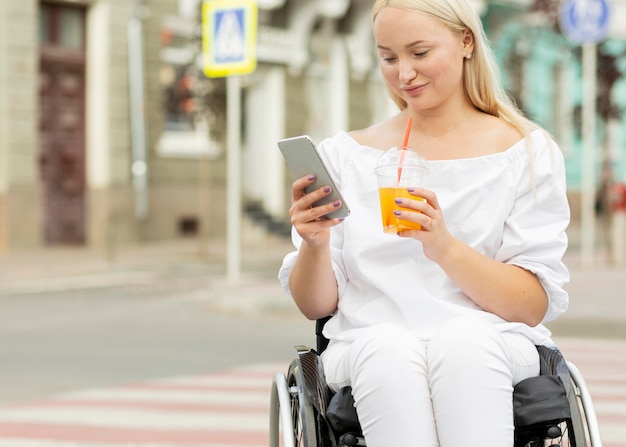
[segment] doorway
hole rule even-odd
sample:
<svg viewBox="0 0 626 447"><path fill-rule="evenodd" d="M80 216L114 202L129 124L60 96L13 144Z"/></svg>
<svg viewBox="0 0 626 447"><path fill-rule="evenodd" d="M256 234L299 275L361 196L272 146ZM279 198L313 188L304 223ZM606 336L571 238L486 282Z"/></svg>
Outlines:
<svg viewBox="0 0 626 447"><path fill-rule="evenodd" d="M44 240L47 245L79 245L85 243L86 186L85 145L85 7L54 3L41 3L39 13L39 42L40 54L39 77L39 106L40 114L39 137L39 159L44 208L43 212Z"/></svg>

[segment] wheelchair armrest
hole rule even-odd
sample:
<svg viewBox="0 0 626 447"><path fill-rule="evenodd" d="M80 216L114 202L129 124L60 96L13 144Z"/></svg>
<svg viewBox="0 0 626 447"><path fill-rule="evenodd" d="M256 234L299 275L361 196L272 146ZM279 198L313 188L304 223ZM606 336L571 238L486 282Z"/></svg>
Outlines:
<svg viewBox="0 0 626 447"><path fill-rule="evenodd" d="M332 396L332 392L326 382L324 373L322 363L317 352L309 347L305 346L296 346L299 362L306 390L309 398L314 407L321 415L325 414L330 400Z"/></svg>
<svg viewBox="0 0 626 447"><path fill-rule="evenodd" d="M317 349L317 353L320 354L325 350L328 345L329 341L323 334L323 329L326 322L333 316L329 316L316 320L316 324L315 329Z"/></svg>
<svg viewBox="0 0 626 447"><path fill-rule="evenodd" d="M540 375L551 375L560 377L561 380L567 392L569 393L571 384L571 377L567 365L567 363L559 349L555 347L536 346L540 360Z"/></svg>
<svg viewBox="0 0 626 447"><path fill-rule="evenodd" d="M314 407L330 426L333 431L338 434L352 433L360 435L361 430L354 404L354 399L351 393L351 387L344 387L336 393L332 392L326 382L322 364L318 352L306 346L296 346L299 362L309 399Z"/></svg>

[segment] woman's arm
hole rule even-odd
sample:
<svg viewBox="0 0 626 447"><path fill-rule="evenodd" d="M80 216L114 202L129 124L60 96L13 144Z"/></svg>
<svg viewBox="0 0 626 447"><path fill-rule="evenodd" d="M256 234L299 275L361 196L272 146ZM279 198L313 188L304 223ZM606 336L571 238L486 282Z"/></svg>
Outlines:
<svg viewBox="0 0 626 447"><path fill-rule="evenodd" d="M289 278L289 285L293 299L304 316L312 320L318 319L329 315L335 311L338 303L338 295L337 284L333 273L329 247L315 248L304 242L301 247Z"/></svg>
<svg viewBox="0 0 626 447"><path fill-rule="evenodd" d="M458 287L482 308L507 320L535 326L543 321L552 320L564 312L567 307L567 294L562 287L570 277L561 259L567 247L566 230L570 215L566 192L564 161L561 152L551 140L534 138L534 156L532 168L521 163L511 176L508 185L514 189L515 196L503 225L501 244L495 253L485 254L449 233L436 193L425 189L415 188L414 195L424 197L425 201L407 200L409 206L419 213L407 211L407 217L421 224L425 230L408 232L402 236L413 237L421 241L426 256L438 264ZM486 220L492 217L487 213L482 217ZM532 177L527 169L532 169Z"/></svg>
<svg viewBox="0 0 626 447"><path fill-rule="evenodd" d="M539 279L532 273L520 267L489 258L451 235L447 228L435 192L426 189L415 188L414 194L419 197L424 197L426 201L402 199L402 206L420 212L402 211L399 218L416 221L421 224L424 230L411 230L401 232L400 236L414 238L422 242L425 256L439 265L456 285L483 309L495 314L508 321L521 322L534 327L544 319L548 306L547 295Z"/></svg>
<svg viewBox="0 0 626 447"><path fill-rule="evenodd" d="M304 316L312 320L328 316L336 310L338 301L338 293L337 284L333 271L330 250L330 228L341 223L344 219L329 219L322 217L341 206L338 202L312 207L315 202L331 193L331 186L324 186L310 193L305 194L305 188L316 179L312 176L305 176L295 181L292 186L292 205L289 212L293 226L302 239L296 260L289 276L289 286L293 299Z"/></svg>
<svg viewBox="0 0 626 447"><path fill-rule="evenodd" d="M456 239L452 239L448 249L437 257L436 261L455 284L483 309L499 316L508 321L521 322L534 327L541 322L546 313L548 306L548 297L539 279L531 272L515 265L507 264L491 259Z"/></svg>

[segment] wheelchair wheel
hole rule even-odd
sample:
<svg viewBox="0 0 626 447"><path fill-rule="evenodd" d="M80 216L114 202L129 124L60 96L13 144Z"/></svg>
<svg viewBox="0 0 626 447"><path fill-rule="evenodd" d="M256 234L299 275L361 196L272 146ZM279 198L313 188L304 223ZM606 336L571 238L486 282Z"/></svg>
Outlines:
<svg viewBox="0 0 626 447"><path fill-rule="evenodd" d="M593 407L589 398L585 396L586 388L580 375L571 363L567 363L571 373L577 373L572 375L570 385L567 391L567 399L570 407L571 419L561 422L557 425L548 423L539 425L516 437L515 447L543 447L547 446L570 447L601 447L597 426L597 421Z"/></svg>
<svg viewBox="0 0 626 447"><path fill-rule="evenodd" d="M571 377L571 389L568 395L572 416L572 428L574 435L575 441L572 445L579 447L602 447L602 442L600 434L598 422L592 399L584 379L577 367L572 362L567 362L567 366Z"/></svg>
<svg viewBox="0 0 626 447"><path fill-rule="evenodd" d="M289 389L291 404L291 411L295 443L296 447L317 447L318 445L316 429L317 425L316 421L317 419L315 410L308 394L305 388L305 383L302 368L299 359L295 359L290 365L287 378L287 385Z"/></svg>
<svg viewBox="0 0 626 447"><path fill-rule="evenodd" d="M516 434L515 447L542 447L551 446L566 447L590 447L591 445L587 440L585 426L583 422L582 408L574 391L573 390L567 394L571 412L571 418L559 423L549 423L539 424L519 434Z"/></svg>
<svg viewBox="0 0 626 447"><path fill-rule="evenodd" d="M555 444L564 447L601 447L601 443L597 426L597 421L591 400L582 376L575 366L571 363L567 361L567 365L571 378L570 385L567 394L571 415L571 419L558 425L563 434L554 440ZM538 444L542 446L545 444Z"/></svg>
<svg viewBox="0 0 626 447"><path fill-rule="evenodd" d="M289 367L287 378L283 373L276 373L272 385L270 404L270 414L269 447L317 447L316 416L315 410L307 392L301 369L300 359L295 359Z"/></svg>
<svg viewBox="0 0 626 447"><path fill-rule="evenodd" d="M290 365L286 376L282 373L276 373L272 385L270 404L270 447L336 447L337 443L331 428L324 417L331 392L325 382L317 352L305 346L297 346L298 356Z"/></svg>

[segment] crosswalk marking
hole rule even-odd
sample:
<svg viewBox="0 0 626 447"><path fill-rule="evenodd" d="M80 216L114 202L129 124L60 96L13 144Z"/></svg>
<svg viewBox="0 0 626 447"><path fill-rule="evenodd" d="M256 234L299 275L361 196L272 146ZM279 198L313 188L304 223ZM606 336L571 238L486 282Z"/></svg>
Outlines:
<svg viewBox="0 0 626 447"><path fill-rule="evenodd" d="M266 403L268 399L267 390L262 392L254 391L238 392L231 390L198 391L184 390L148 390L139 388L137 389L99 389L89 390L79 393L74 393L57 397L60 399L96 399L113 401L122 400L134 400L157 403L159 402L212 403L216 404L245 405Z"/></svg>
<svg viewBox="0 0 626 447"><path fill-rule="evenodd" d="M275 372L286 372L289 361L274 363L256 364L208 374L162 378L123 386L73 391L41 400L11 405L0 410L0 447L256 447L267 446L269 441L269 405L271 381ZM626 341L575 339L556 340L565 357L579 368L592 395L605 447L626 447Z"/></svg>
<svg viewBox="0 0 626 447"><path fill-rule="evenodd" d="M232 413L226 414L219 411L203 411L163 410L155 411L151 409L131 409L117 406L113 412L111 408L75 407L57 407L52 412L50 408L32 408L28 407L17 409L0 417L3 423L19 422L49 424L65 424L106 427L141 428L159 427L161 429L174 429L181 430L202 428L206 430L212 430L263 431L267 428L261 417L264 412L255 413Z"/></svg>
<svg viewBox="0 0 626 447"><path fill-rule="evenodd" d="M168 447L180 446L199 447L224 447L228 446L253 447L267 446L269 439L269 406L271 379L276 371L284 371L288 363L273 363L246 367L202 375L165 378L117 387L88 389L65 393L42 400L13 405L0 411L0 447L111 447L115 446Z"/></svg>
<svg viewBox="0 0 626 447"><path fill-rule="evenodd" d="M14 439L0 439L0 447L113 447L113 444L92 443L86 444L83 442L70 442L43 440L25 440L13 438ZM173 444L151 443L144 443L140 444L115 444L115 447L173 447ZM233 447L234 444L194 444L193 447ZM267 441L266 443L254 445L252 444L244 447L267 447ZM192 445L190 444L180 444L175 447Z"/></svg>
<svg viewBox="0 0 626 447"><path fill-rule="evenodd" d="M579 369L584 378L593 400L594 408L597 414L600 431L604 447L626 447L626 342L621 340L585 339L568 338L556 341L567 360L575 364Z"/></svg>

